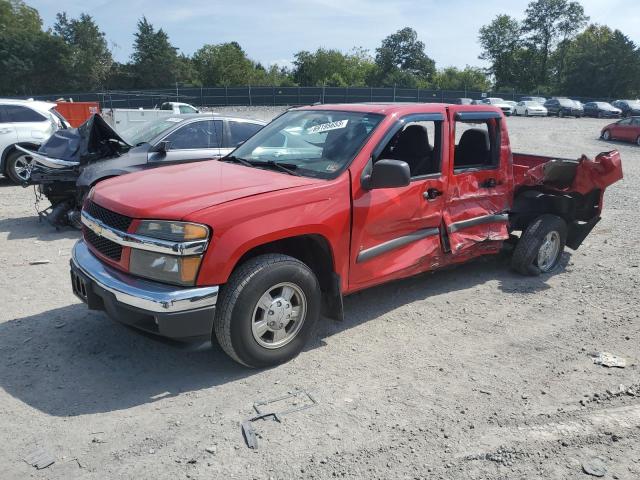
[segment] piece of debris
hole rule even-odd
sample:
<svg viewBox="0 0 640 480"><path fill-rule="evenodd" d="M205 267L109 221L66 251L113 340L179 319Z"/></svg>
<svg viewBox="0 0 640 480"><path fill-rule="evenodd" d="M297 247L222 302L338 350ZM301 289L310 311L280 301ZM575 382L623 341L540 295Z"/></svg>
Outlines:
<svg viewBox="0 0 640 480"><path fill-rule="evenodd" d="M216 454L217 450L216 446L210 446L205 448L205 451L211 454Z"/></svg>
<svg viewBox="0 0 640 480"><path fill-rule="evenodd" d="M253 407L257 414L254 416L245 420L241 424L241 430L246 443L249 448L254 449L258 447L256 434L251 422L271 417L278 422L281 422L281 417L292 413L301 411L316 406L317 402L308 392L301 390L296 390L285 395L274 399L254 403ZM284 404L285 408L279 411L271 410L279 403ZM265 411L265 407L269 407L269 411Z"/></svg>
<svg viewBox="0 0 640 480"><path fill-rule="evenodd" d="M57 329L64 327L66 324L66 322L61 322L56 324L53 326Z"/></svg>
<svg viewBox="0 0 640 480"><path fill-rule="evenodd" d="M46 468L53 464L55 461L54 457L47 451L43 448L37 448L24 458L24 460L27 464L31 465L39 470Z"/></svg>
<svg viewBox="0 0 640 480"><path fill-rule="evenodd" d="M607 474L607 469L603 461L599 458L594 458L583 462L582 467L583 470L586 474L597 477L603 477Z"/></svg>
<svg viewBox="0 0 640 480"><path fill-rule="evenodd" d="M42 265L51 263L50 260L44 259L40 260L29 261L29 265Z"/></svg>
<svg viewBox="0 0 640 480"><path fill-rule="evenodd" d="M601 365L610 368L614 367L619 368L626 368L626 359L614 355L608 352L598 352L591 354L594 364Z"/></svg>

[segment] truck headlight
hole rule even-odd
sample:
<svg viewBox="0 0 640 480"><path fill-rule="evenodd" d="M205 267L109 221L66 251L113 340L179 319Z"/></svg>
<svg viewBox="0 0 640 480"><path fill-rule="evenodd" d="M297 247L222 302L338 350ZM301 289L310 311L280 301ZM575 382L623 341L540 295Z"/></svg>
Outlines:
<svg viewBox="0 0 640 480"><path fill-rule="evenodd" d="M202 255L194 256L174 256L136 249L131 250L129 269L132 274L142 277L161 282L185 286L194 286L202 258Z"/></svg>
<svg viewBox="0 0 640 480"><path fill-rule="evenodd" d="M194 286L203 255L180 256L132 248L130 256L129 269L132 274L142 277L167 283L185 286ZM154 220L145 220L140 222L136 230L137 235L173 242L188 242L202 240L209 240L210 230L207 226L195 223Z"/></svg>
<svg viewBox="0 0 640 480"><path fill-rule="evenodd" d="M209 235L209 228L204 225L194 223L152 220L141 221L136 231L136 234L146 236L163 240L181 242L185 241L204 240L208 239Z"/></svg>

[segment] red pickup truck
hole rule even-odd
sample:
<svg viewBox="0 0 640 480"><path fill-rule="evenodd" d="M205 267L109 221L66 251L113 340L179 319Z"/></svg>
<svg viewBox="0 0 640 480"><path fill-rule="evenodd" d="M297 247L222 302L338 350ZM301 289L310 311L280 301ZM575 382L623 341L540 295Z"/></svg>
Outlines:
<svg viewBox="0 0 640 480"><path fill-rule="evenodd" d="M282 363L300 353L320 314L340 320L343 315L342 296L384 282L498 253L507 242L513 245L512 268L528 276L552 271L557 266L565 245L576 250L600 218L605 188L623 177L618 151L572 160L511 153L505 117L499 109L486 105L402 104L352 104L303 107L286 111L222 160L154 169L105 181L92 189L82 210L83 238L74 247L71 263L72 290L92 309L105 310L113 319L170 338L216 337L225 352L245 366L260 367Z"/></svg>

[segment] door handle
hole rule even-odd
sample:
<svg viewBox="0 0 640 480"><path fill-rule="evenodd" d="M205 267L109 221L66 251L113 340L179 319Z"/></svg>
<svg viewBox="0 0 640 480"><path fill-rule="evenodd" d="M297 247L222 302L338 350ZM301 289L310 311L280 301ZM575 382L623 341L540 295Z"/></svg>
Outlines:
<svg viewBox="0 0 640 480"><path fill-rule="evenodd" d="M486 180L479 185L482 188L494 188L497 186L497 182L494 178L490 178Z"/></svg>
<svg viewBox="0 0 640 480"><path fill-rule="evenodd" d="M429 188L423 193L423 197L428 200L435 200L435 199L443 194L443 192L435 188Z"/></svg>

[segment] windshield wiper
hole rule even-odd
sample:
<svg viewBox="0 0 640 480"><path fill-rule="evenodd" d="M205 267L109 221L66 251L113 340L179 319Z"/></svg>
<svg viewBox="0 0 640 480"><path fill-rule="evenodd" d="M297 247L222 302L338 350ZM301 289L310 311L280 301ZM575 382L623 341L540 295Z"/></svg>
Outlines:
<svg viewBox="0 0 640 480"><path fill-rule="evenodd" d="M254 166L251 162L245 159L231 155L230 155L220 158L220 161L228 161L230 162L239 163L245 166L252 167Z"/></svg>
<svg viewBox="0 0 640 480"><path fill-rule="evenodd" d="M263 165L265 166L274 167L288 174L295 176L299 176L301 175L292 170L299 168L294 164L286 163L282 163L272 160L265 161L257 161L252 164L259 167Z"/></svg>

